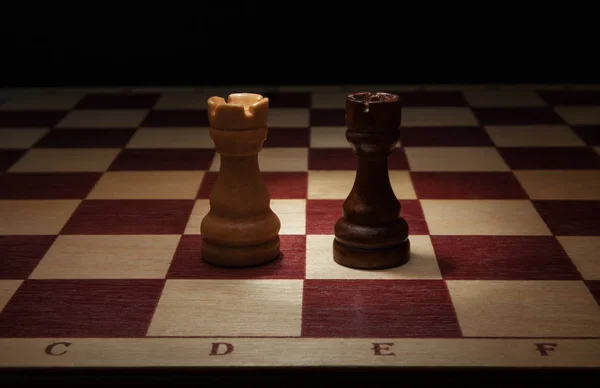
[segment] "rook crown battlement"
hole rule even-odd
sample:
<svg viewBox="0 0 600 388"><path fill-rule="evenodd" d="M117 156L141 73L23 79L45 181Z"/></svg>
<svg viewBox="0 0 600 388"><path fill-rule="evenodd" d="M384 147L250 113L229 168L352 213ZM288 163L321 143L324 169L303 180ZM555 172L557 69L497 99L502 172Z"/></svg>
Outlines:
<svg viewBox="0 0 600 388"><path fill-rule="evenodd" d="M348 95L346 99L346 122L350 131L367 133L380 132L389 132L394 133L399 131L402 117L402 103L400 98L397 94L378 92L380 93L361 92Z"/></svg>
<svg viewBox="0 0 600 388"><path fill-rule="evenodd" d="M208 114L210 126L215 129L228 130L247 130L267 127L269 102L268 98L264 97L260 94L248 93L235 93L229 95L227 101L223 98L218 96L214 96L208 99Z"/></svg>

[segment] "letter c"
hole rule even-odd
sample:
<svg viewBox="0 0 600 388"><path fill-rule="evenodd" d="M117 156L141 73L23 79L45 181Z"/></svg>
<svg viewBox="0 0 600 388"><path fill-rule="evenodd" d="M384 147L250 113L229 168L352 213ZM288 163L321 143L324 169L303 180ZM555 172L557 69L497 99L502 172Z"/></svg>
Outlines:
<svg viewBox="0 0 600 388"><path fill-rule="evenodd" d="M49 345L45 348L45 352L47 355L56 356L64 355L67 351L65 350L61 351L63 352L54 353L53 350L56 346L61 345L66 346L64 347L68 347L73 343L63 342L57 342Z"/></svg>

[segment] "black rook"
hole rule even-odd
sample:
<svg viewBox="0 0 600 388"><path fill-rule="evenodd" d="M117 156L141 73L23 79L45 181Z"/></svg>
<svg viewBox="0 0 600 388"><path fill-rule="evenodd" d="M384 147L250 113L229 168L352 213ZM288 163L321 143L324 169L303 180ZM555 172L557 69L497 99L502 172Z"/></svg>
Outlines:
<svg viewBox="0 0 600 388"><path fill-rule="evenodd" d="M343 205L343 217L336 222L334 229L335 237L333 247L335 261L340 265L360 269L385 269L405 264L409 259L410 246L408 225L401 215L401 206L391 186L388 171L388 158L400 139L400 127L402 115L402 108L400 96L389 93L356 93L348 96L346 100L346 121L347 125L346 138L358 160L358 166L353 187Z"/></svg>

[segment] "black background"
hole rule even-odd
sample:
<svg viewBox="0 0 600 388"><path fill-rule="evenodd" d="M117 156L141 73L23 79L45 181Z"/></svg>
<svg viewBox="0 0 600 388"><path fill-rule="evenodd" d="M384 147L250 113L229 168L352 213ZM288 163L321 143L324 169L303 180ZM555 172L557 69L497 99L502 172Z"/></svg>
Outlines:
<svg viewBox="0 0 600 388"><path fill-rule="evenodd" d="M546 8L527 15L519 15L520 9L508 8L467 9L452 13L427 3L419 13L403 2L383 6L379 3L345 3L344 7L327 7L327 3L312 3L300 7L288 2L267 3L249 2L238 4L197 2L176 10L175 17L167 2L153 8L150 3L132 15L107 7L67 9L65 13L55 12L52 17L45 17L44 10L37 10L38 19L34 21L6 12L2 29L3 42L0 77L0 85L5 87L42 86L191 86L238 84L264 85L283 84L301 85L307 84L554 83L599 83L600 76L595 23L584 21L589 12L583 10L568 18L566 9L559 9L559 19L553 19ZM146 9L166 14L153 19L144 16Z"/></svg>

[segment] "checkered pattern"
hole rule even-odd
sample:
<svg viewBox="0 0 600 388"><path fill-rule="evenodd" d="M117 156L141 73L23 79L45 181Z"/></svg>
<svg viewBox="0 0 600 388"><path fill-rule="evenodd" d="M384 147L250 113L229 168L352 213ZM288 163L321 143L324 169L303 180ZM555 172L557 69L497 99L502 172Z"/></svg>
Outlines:
<svg viewBox="0 0 600 388"><path fill-rule="evenodd" d="M389 160L391 182L410 228L413 257L406 266L383 271L359 271L338 266L332 259L333 224L342 215L342 204L353 184L356 161L345 138L344 98L353 88L253 88L209 89L47 90L7 91L1 96L0 113L0 338L148 337L455 338L473 337L600 338L600 87L524 86L496 87L376 87L401 94L404 104L401 142ZM205 99L213 95L225 96L232 91L257 91L270 97L269 134L258 160L272 198L271 205L282 221L281 240L283 259L258 268L238 270L215 268L199 260L201 244L200 221L208 210L208 198L220 165L209 133Z"/></svg>

